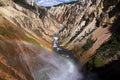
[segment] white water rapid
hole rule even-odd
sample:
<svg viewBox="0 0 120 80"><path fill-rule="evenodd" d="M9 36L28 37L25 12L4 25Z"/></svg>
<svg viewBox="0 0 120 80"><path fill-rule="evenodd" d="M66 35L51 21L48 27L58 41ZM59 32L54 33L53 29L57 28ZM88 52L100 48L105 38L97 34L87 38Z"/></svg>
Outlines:
<svg viewBox="0 0 120 80"><path fill-rule="evenodd" d="M30 70L34 78L34 80L82 80L82 75L79 71L76 65L72 59L65 57L67 58L63 57L62 57L56 53L40 47L34 46L33 45L24 43L24 44L18 43L20 44L18 44L21 49L22 53L23 53L23 57L29 67ZM27 48L26 50L27 50L29 51L25 51L25 49L24 48ZM24 47L23 49L23 45Z"/></svg>

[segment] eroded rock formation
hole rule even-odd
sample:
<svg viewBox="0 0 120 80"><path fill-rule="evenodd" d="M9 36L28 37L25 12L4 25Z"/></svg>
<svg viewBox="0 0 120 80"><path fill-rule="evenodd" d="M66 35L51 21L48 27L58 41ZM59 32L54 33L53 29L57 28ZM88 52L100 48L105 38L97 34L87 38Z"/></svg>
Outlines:
<svg viewBox="0 0 120 80"><path fill-rule="evenodd" d="M107 41L110 40L111 35L115 32L119 32L119 28L117 27L115 28L114 26L115 22L117 26L118 26L120 13L119 15L119 9L120 1L118 0L85 0L72 2L70 3L62 4L52 7L48 8L40 7L36 5L32 6L28 4L23 0L12 0L14 1L8 0L0 0L0 65L0 73L3 73L3 75L0 74L1 79L2 77L1 76L5 76L4 79L10 80L14 80L18 79L23 80L32 80L32 77L27 77L31 75L29 71L20 61L22 59L18 58L21 53L20 54L18 46L16 43L19 42L28 42L32 44L44 47L45 47L49 49L53 48L51 46L53 42L51 35L55 35L53 34L58 33L59 41L60 46L64 48L72 51L74 56L82 63L86 63L95 53L97 54L96 50L99 49L102 44ZM112 56L107 59L104 59L106 61L101 64L103 65L113 60ZM19 63L19 65L24 67L15 66L17 67L15 68L11 61L9 65L9 63L10 60L15 60L14 64ZM19 71L24 68L25 74ZM5 69L9 69L9 72L5 71ZM102 57L104 55L98 55L97 58L100 56ZM117 52L119 56L119 51L117 48ZM116 53L115 52L114 57L115 57ZM12 42L15 42L13 45ZM63 26L61 29L61 25ZM99 61L103 61L103 58L102 60ZM13 72L14 74L10 73ZM25 75L28 74L27 76Z"/></svg>

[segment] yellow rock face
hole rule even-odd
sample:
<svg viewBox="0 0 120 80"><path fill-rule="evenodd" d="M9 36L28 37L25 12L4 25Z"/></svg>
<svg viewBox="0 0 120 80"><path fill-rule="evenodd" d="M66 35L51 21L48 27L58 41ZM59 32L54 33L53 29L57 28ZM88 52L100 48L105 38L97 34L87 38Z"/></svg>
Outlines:
<svg viewBox="0 0 120 80"><path fill-rule="evenodd" d="M0 0L0 6L9 6L11 4L11 0Z"/></svg>

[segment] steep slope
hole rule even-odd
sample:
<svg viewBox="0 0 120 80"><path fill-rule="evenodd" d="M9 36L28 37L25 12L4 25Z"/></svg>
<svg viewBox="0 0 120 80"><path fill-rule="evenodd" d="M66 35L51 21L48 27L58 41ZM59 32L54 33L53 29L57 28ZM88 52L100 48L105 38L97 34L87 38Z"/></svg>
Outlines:
<svg viewBox="0 0 120 80"><path fill-rule="evenodd" d="M75 56L79 58L82 63L86 62L91 56L95 54L96 50L97 49L99 48L101 44L102 44L110 38L111 34L110 29L112 25L113 24L115 19L117 19L118 15L119 12L114 10L119 3L119 0L115 0L114 2L105 0L85 0L81 2L79 1L78 1L74 3L68 4L64 4L50 8L49 11L50 13L54 15L58 22L59 22L64 25L64 26L63 30L59 33L60 43L61 46L67 49L72 50L72 51L75 55Z"/></svg>
<svg viewBox="0 0 120 80"><path fill-rule="evenodd" d="M19 41L25 40L29 40L29 36L28 38L20 28L16 28L16 26L5 19L4 17L0 16L0 70L1 72L0 77L4 80L4 79L7 80L14 80L18 79L21 80L25 80L27 79L32 80L31 74L30 73L25 63L21 62L24 60L21 58L20 59L21 52L20 52L16 43ZM34 39L33 41L35 42ZM32 41L31 39L30 41Z"/></svg>
<svg viewBox="0 0 120 80"><path fill-rule="evenodd" d="M84 69L85 67L85 72L93 71L97 73L100 78L100 80L112 80L119 79L120 69L118 68L120 64L119 65L120 55L120 45L119 47L120 39L119 33L120 31L120 24L119 26L120 20L120 0L96 0L90 0L94 2L89 2L89 0L83 0L86 1L84 4L80 2L79 1L74 3L68 4L64 4L50 8L49 11L51 14L55 15L55 16L58 21L59 22L64 25L64 27L60 33L59 32L60 44L61 46L72 51L74 55L78 58L80 62L84 64L85 62Z"/></svg>
<svg viewBox="0 0 120 80"><path fill-rule="evenodd" d="M35 51L31 51L34 49L29 48L29 47L28 43L39 47L44 47L50 50L51 50L52 46L53 40L51 36L55 34L56 33L58 33L59 41L60 46L71 51L72 51L73 55L82 63L86 63L87 61L88 67L90 64L90 69L93 65L93 69L95 67L99 67L112 61L118 59L119 53L119 48L117 49L115 48L120 46L116 44L120 43L119 42L119 34L115 32L119 32L119 20L120 12L119 14L120 9L119 8L120 0L83 0L70 3L62 4L52 7L49 8L39 7L35 4L32 6L25 2L25 0L0 0L0 74L0 79L11 80L33 80L33 77L26 62L24 60L24 56L27 54L31 53L31 52L36 54L33 56L37 56L38 52L38 48L34 48ZM105 45L108 45L114 48L114 49L113 53L110 48L107 46ZM19 44L27 44L27 46L21 45L20 47ZM107 48L106 47L108 48L103 50L103 48ZM104 56L107 55L107 57ZM117 45L115 46L112 45Z"/></svg>
<svg viewBox="0 0 120 80"><path fill-rule="evenodd" d="M49 10L50 12L51 13L55 15L59 22L60 20L61 22L61 24L65 25L64 30L59 34L60 38L60 42L62 46L66 46L68 49L72 49L74 46L71 47L71 45L74 45L81 44L77 46L79 46L79 47L83 45L85 42L85 41L87 38L88 37L93 34L93 33L97 28L95 24L96 24L96 17L100 14L98 11L99 14L97 14L97 8L100 3L100 1L98 1L94 2L94 3L88 0L85 0L85 2L78 2L70 4L64 5L59 6L54 8L54 7ZM95 37L94 39L96 39Z"/></svg>
<svg viewBox="0 0 120 80"><path fill-rule="evenodd" d="M49 14L37 14L36 12L38 11L34 10L34 6L32 9L32 6L26 5L26 3L22 1L20 3L19 0L17 2L17 4L16 4L13 2L11 6L3 6L5 7L1 6L0 8L0 12L1 16L8 20L10 22L14 24L20 28L26 31L26 32L31 34L31 32L33 36L38 39L42 38L43 39L49 44L50 43L53 41L51 37L50 36L58 31L59 23L52 19ZM46 11L47 10L43 9L44 10L43 12L45 13L44 11ZM41 10L42 10L42 8L38 8ZM26 7L24 6L25 4L26 6Z"/></svg>
<svg viewBox="0 0 120 80"><path fill-rule="evenodd" d="M52 37L49 36L53 35L57 30L58 32L58 28L57 26L59 25L56 21L51 18L49 14L43 14L45 15L44 19L43 16L40 14L35 13L38 12L31 7L33 6L28 5L23 1L17 3L17 4L10 0L0 0L0 38L0 75L0 79L11 80L33 80L33 77L25 60L24 59L25 54L23 52L25 49L26 53L26 54L32 52L31 49L29 50L26 48L28 47L20 46L24 48L22 52L21 49L18 44L22 44L29 43L33 45L46 48L50 50L51 50L52 45L51 43L53 42ZM40 52L35 52L33 53L37 54ZM37 50L36 48L33 50ZM40 9L42 10L41 7ZM29 46L28 44L27 46Z"/></svg>

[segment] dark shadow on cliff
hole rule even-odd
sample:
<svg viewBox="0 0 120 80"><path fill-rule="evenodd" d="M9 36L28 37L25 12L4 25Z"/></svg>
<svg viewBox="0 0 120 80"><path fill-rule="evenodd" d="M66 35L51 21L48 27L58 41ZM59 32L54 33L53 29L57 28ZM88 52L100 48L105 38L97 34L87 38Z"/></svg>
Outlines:
<svg viewBox="0 0 120 80"><path fill-rule="evenodd" d="M92 71L94 74L94 72L97 73L100 79L101 80L120 80L120 57L119 54L118 56L116 52L115 55L117 55L118 59L119 60L115 60L106 65L103 66L98 68L94 68ZM110 32L113 34L111 38L114 38L109 40L113 40L110 42L115 41L117 44L120 44L120 43L118 43L116 42L119 42L119 37L118 37L120 33L120 16L118 16L112 25L110 29ZM114 52L120 51L119 50L119 45L118 47L114 47L118 49L112 49L114 50L118 50ZM109 49L111 49L110 46Z"/></svg>
<svg viewBox="0 0 120 80"><path fill-rule="evenodd" d="M115 24L114 22L111 28L110 27L110 32L113 33L120 33L120 16L115 20Z"/></svg>
<svg viewBox="0 0 120 80"><path fill-rule="evenodd" d="M118 56L116 57L119 57L119 59L111 62L111 63L108 64L102 67L99 68L95 68L94 67L93 72L97 73L100 78L100 80L120 80L120 58L117 54L114 54ZM110 29L110 32L113 34L114 38L110 40L112 40L118 42L120 42L115 40L119 40L118 37L118 36L120 33L120 17L119 15L112 25ZM120 51L118 49L114 49L112 50L117 50ZM118 48L120 47L116 47L114 48ZM119 44L120 44L120 43L116 43ZM110 47L109 49L111 49Z"/></svg>
<svg viewBox="0 0 120 80"><path fill-rule="evenodd" d="M115 15L120 13L120 2L119 2L115 4L117 5L107 14L109 14L109 18L111 18Z"/></svg>
<svg viewBox="0 0 120 80"><path fill-rule="evenodd" d="M23 7L30 10L35 10L35 6L30 5L24 0L12 0L17 4L18 4Z"/></svg>
<svg viewBox="0 0 120 80"><path fill-rule="evenodd" d="M70 51L61 47L60 46L60 50L57 50L57 48L54 48L54 51L63 56L66 56L73 57L73 53Z"/></svg>
<svg viewBox="0 0 120 80"><path fill-rule="evenodd" d="M91 72L92 74L94 73L100 78L96 79L91 79L94 80L120 80L120 57L119 53L120 49L120 16L117 15L115 20L111 26L109 30L112 35L109 39L109 40L102 44L98 50L97 49L95 56L94 54L90 61L87 63L86 64L84 68L86 69L84 70L83 68L83 71L87 74L84 74L88 76L88 77L90 76L91 78ZM105 64L106 61L110 59L114 59L115 55L116 56L118 60L112 60L112 62L111 62L106 65ZM97 65L99 64L100 66ZM89 80L88 78L87 80ZM100 67L101 66L103 67Z"/></svg>
<svg viewBox="0 0 120 80"><path fill-rule="evenodd" d="M98 68L93 70L94 73L95 71L98 75L100 79L101 80L120 80L120 59L115 61L114 61L108 64L103 67Z"/></svg>
<svg viewBox="0 0 120 80"><path fill-rule="evenodd" d="M119 34L120 32L120 17L119 15L112 25L111 29L110 27L110 32L112 33L116 33Z"/></svg>
<svg viewBox="0 0 120 80"><path fill-rule="evenodd" d="M61 47L60 46L60 50L58 50L55 48L52 49L61 56L71 59L76 63L78 63L78 61L73 54L72 51L65 49Z"/></svg>

